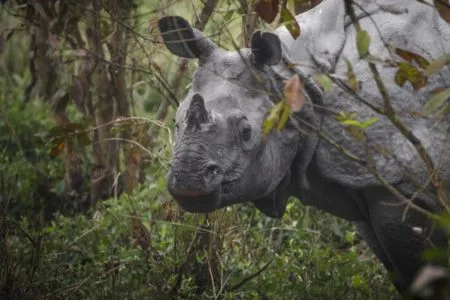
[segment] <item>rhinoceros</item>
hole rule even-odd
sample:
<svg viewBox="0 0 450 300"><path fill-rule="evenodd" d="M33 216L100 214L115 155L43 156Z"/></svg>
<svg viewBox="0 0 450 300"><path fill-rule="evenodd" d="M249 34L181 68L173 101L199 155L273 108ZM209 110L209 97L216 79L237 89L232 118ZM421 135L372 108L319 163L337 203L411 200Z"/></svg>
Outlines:
<svg viewBox="0 0 450 300"><path fill-rule="evenodd" d="M447 238L421 209L434 215L444 209L430 175L430 165L440 185L441 201L450 190L450 164L449 121L440 114L423 114L423 107L437 89L450 86L450 73L447 67L428 75L426 85L420 88L398 78L399 61L420 68L416 63L424 60L433 61L450 51L450 27L431 5L409 0L354 1L354 17L370 37L370 56L362 59L356 41L357 32L342 0L326 0L314 8L295 17L302 32L295 40L285 26L271 32L256 32L252 35L249 48L225 50L178 15L160 18L159 28L165 44L169 51L179 57L197 59L198 65L188 92L176 111L172 162L167 177L168 190L180 206L189 212L206 213L234 204L249 202L267 216L281 218L285 211L287 199L292 196L304 203L355 223L366 242L393 277L393 283L402 294L406 294L420 269L429 263L422 260L422 251L430 246L447 247ZM285 81L298 75L303 85L304 104L302 110L293 114L283 128L264 135L263 125L270 111L283 96ZM359 135L354 135L338 116L342 113L355 116L355 121L375 120L365 129L359 128ZM315 73L328 73L334 79L332 90L324 89ZM386 104L375 79L381 81L395 117L385 113ZM348 78L349 66L359 83L352 88L342 83ZM437 259L436 264L446 264L445 259Z"/></svg>

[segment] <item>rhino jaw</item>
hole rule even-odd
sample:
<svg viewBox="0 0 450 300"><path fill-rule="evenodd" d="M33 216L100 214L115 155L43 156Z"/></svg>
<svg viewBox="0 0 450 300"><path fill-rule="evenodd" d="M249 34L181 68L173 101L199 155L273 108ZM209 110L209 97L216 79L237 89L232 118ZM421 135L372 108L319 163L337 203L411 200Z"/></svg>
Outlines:
<svg viewBox="0 0 450 300"><path fill-rule="evenodd" d="M188 212L193 213L208 213L218 209L221 207L221 186L218 186L215 190L208 194L191 193L187 191L185 192L174 193L169 190L169 191L180 207Z"/></svg>

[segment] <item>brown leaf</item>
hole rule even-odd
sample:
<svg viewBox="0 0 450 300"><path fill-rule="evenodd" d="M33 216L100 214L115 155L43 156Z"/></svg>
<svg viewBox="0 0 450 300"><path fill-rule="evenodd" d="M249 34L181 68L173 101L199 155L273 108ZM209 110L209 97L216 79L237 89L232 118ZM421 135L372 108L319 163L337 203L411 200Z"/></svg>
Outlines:
<svg viewBox="0 0 450 300"><path fill-rule="evenodd" d="M424 69L428 67L430 63L425 58L418 54L414 53L410 51L399 48L395 48L395 51L397 55L398 55L409 62L415 61L422 69Z"/></svg>
<svg viewBox="0 0 450 300"><path fill-rule="evenodd" d="M65 143L63 142L57 142L52 148L50 153L50 157L53 158L57 157L63 150L65 147Z"/></svg>
<svg viewBox="0 0 450 300"><path fill-rule="evenodd" d="M450 23L450 2L449 4L448 0L435 0L434 2L435 6L439 13L442 18L448 23ZM445 3L442 2L446 1L445 2Z"/></svg>
<svg viewBox="0 0 450 300"><path fill-rule="evenodd" d="M286 83L284 89L284 94L286 102L288 103L291 109L291 111L296 112L300 112L303 107L305 103L305 99L303 85L298 75L293 75Z"/></svg>
<svg viewBox="0 0 450 300"><path fill-rule="evenodd" d="M268 23L269 23L273 22L278 13L279 9L279 1L277 0L262 0L257 2L254 9L258 16L262 19Z"/></svg>
<svg viewBox="0 0 450 300"><path fill-rule="evenodd" d="M423 293L427 291L427 290L433 294L439 291L434 290L438 287L439 283L444 283L442 284L447 285L449 280L449 273L445 268L436 266L426 265L428 266L423 267L415 278L413 282L411 287L411 291L414 295L419 296ZM442 297L438 299L443 299Z"/></svg>
<svg viewBox="0 0 450 300"><path fill-rule="evenodd" d="M412 87L413 85L414 90L418 90L425 86L426 85L428 81L428 77L420 74L415 81L411 81Z"/></svg>

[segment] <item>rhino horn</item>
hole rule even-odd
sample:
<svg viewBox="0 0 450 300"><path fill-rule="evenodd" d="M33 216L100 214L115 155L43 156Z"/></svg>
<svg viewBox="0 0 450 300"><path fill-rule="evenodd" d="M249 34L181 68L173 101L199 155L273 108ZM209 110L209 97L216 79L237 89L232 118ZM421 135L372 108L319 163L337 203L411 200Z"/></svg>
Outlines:
<svg viewBox="0 0 450 300"><path fill-rule="evenodd" d="M212 41L204 35L201 31L191 27L191 25L184 18L177 16L167 16L162 18L158 22L158 27L164 42L169 51L180 57L187 58L191 58L206 59L218 46Z"/></svg>
<svg viewBox="0 0 450 300"><path fill-rule="evenodd" d="M202 96L198 94L195 94L192 99L189 108L187 112L187 128L193 129L197 129L199 130L201 126L201 124L207 123L209 120L209 114L205 106L204 100Z"/></svg>

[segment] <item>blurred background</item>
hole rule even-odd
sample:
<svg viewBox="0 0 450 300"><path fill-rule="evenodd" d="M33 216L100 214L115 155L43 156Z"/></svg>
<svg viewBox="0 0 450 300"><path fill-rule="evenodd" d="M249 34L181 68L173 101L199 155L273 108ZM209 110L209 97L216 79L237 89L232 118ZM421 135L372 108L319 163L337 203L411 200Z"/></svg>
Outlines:
<svg viewBox="0 0 450 300"><path fill-rule="evenodd" d="M235 206L207 215L188 214L179 209L166 190L165 178L171 151L171 135L174 113L189 84L196 63L171 56L161 42L157 26L158 18L167 15L181 15L224 48L244 47L255 28L270 30L289 21L294 15L309 9L321 1L289 1L197 0L66 0L2 0L0 6L0 299L212 299L385 299L394 292L385 272L350 224L291 200L283 220L273 220L262 215L250 205Z"/></svg>

